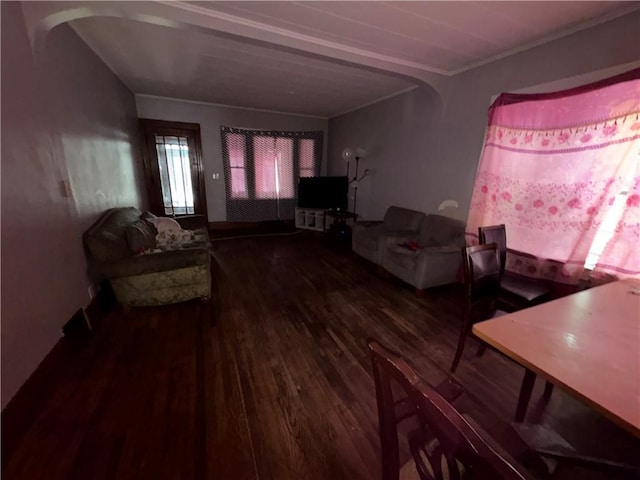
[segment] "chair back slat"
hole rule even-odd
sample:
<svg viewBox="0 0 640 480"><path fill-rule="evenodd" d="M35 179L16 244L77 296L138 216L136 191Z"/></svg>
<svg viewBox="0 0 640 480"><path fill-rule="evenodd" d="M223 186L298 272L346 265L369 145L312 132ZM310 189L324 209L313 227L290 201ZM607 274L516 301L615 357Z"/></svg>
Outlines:
<svg viewBox="0 0 640 480"><path fill-rule="evenodd" d="M482 297L495 297L499 294L501 277L500 270L500 261L498 247L494 242L489 244L477 245L463 248L462 252L464 271L464 279L467 291L468 300L472 302Z"/></svg>
<svg viewBox="0 0 640 480"><path fill-rule="evenodd" d="M499 225L491 226L482 226L478 228L479 243L482 244L496 243L498 246L500 257L500 275L504 274L506 263L507 247L506 228L504 223Z"/></svg>
<svg viewBox="0 0 640 480"><path fill-rule="evenodd" d="M381 443L383 480L397 480L399 476L398 422L400 421L395 410L396 401L393 395L392 382L397 383L414 407L419 429L409 436L409 442L420 479L428 480L461 479L523 480L523 476L506 460L495 451L449 402L419 376L411 366L399 355L385 348L373 339L368 342L372 361L378 406L379 430ZM446 467L447 473L442 468L443 463Z"/></svg>

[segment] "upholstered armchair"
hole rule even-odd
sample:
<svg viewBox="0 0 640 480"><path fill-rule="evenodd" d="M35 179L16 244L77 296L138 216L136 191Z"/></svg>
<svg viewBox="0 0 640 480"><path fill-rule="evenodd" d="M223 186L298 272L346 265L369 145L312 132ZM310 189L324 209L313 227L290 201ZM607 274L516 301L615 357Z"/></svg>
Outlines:
<svg viewBox="0 0 640 480"><path fill-rule="evenodd" d="M189 241L171 250L158 250L155 243L156 232L145 219L141 211L133 207L109 209L84 235L84 242L91 264L100 277L109 281L119 303L126 306L141 306L170 304L197 298L209 300L211 293L210 245L206 218L200 215L175 218L182 228L193 232Z"/></svg>

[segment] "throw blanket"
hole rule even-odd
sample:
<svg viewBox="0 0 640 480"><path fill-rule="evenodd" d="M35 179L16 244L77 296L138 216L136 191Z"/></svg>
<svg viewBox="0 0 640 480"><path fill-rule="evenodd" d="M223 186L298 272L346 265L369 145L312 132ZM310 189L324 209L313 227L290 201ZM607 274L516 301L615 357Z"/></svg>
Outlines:
<svg viewBox="0 0 640 480"><path fill-rule="evenodd" d="M178 222L173 219L164 217L147 219L156 227L158 232L156 236L156 247L162 250L174 250L182 248L183 245L193 241L195 237L194 232L189 230L185 230L181 228Z"/></svg>

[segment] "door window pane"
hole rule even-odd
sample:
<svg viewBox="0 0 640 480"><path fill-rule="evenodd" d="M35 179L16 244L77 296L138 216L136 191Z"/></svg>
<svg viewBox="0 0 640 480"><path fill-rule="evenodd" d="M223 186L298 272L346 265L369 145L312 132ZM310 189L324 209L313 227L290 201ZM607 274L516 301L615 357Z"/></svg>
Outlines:
<svg viewBox="0 0 640 480"><path fill-rule="evenodd" d="M186 137L156 135L156 148L161 182L163 202L165 214L169 215L194 214L194 200L188 143Z"/></svg>

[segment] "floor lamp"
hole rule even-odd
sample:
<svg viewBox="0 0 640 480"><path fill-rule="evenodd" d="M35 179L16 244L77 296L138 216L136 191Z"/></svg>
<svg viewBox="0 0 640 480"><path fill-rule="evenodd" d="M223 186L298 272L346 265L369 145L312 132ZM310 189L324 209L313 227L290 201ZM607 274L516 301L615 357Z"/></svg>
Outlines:
<svg viewBox="0 0 640 480"><path fill-rule="evenodd" d="M360 147L354 148L348 147L342 150L342 156L343 160L347 162L347 178L350 178L349 173L350 175L350 162L352 158L355 159L356 164L355 169L355 174L353 178L349 180L349 185L354 184L354 203L353 207L354 221L356 221L357 217L356 213L357 201L358 177L358 168L360 159L366 158L367 152L364 148Z"/></svg>

